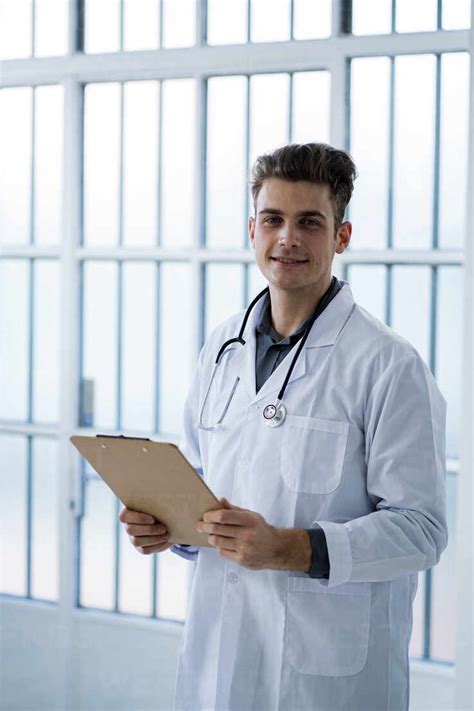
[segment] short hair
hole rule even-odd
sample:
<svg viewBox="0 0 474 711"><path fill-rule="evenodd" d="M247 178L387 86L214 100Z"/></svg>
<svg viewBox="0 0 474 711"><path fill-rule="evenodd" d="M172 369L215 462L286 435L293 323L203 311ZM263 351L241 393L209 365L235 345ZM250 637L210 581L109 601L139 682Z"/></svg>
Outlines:
<svg viewBox="0 0 474 711"><path fill-rule="evenodd" d="M250 183L255 209L259 193L265 180L272 177L295 182L302 180L311 182L327 184L329 188L334 210L336 232L343 220L345 210L351 198L353 190L353 182L357 176L356 167L350 154L343 150L337 149L325 143L309 143L305 144L288 144L273 151L259 156L252 167Z"/></svg>

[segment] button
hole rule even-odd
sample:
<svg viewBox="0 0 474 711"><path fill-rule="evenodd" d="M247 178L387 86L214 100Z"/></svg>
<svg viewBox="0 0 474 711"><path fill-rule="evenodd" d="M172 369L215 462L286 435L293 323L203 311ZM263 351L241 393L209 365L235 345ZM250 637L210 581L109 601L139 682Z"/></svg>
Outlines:
<svg viewBox="0 0 474 711"><path fill-rule="evenodd" d="M231 571L228 575L228 582L232 584L238 583L239 582L239 578L238 575L232 572Z"/></svg>

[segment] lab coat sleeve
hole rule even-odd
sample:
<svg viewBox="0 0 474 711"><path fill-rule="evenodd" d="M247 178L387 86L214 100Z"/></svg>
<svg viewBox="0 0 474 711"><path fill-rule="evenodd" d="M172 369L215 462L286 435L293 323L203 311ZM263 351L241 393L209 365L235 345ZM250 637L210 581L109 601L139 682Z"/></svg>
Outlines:
<svg viewBox="0 0 474 711"><path fill-rule="evenodd" d="M192 465L201 477L203 473L199 446L198 431L196 425L199 415L198 411L200 387L202 368L203 353L202 352L193 376L190 388L185 403L183 417L183 431L179 446L180 450ZM194 546L189 546L173 545L170 549L172 552L188 560L196 561L200 547Z"/></svg>
<svg viewBox="0 0 474 711"><path fill-rule="evenodd" d="M447 543L445 500L445 437L446 403L437 386L431 373L419 355L415 353L402 358L383 371L368 395L365 411L365 456L368 494L376 509L371 513L342 523L318 521L326 535L330 564L329 587L348 582L375 582L388 580L426 569L436 564Z"/></svg>

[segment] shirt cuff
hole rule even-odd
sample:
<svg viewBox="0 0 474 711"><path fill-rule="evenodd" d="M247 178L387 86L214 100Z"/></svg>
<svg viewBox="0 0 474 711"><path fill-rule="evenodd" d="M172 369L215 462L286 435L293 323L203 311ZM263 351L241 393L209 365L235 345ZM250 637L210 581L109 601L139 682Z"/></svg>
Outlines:
<svg viewBox="0 0 474 711"><path fill-rule="evenodd" d="M325 534L323 530L318 524L314 524L314 528L309 529L305 529L310 537L312 551L311 562L311 566L307 573L310 578L316 578L329 579L330 567L327 543Z"/></svg>
<svg viewBox="0 0 474 711"><path fill-rule="evenodd" d="M171 546L170 551L174 553L187 560L196 561L200 549L196 546L181 544L178 544Z"/></svg>

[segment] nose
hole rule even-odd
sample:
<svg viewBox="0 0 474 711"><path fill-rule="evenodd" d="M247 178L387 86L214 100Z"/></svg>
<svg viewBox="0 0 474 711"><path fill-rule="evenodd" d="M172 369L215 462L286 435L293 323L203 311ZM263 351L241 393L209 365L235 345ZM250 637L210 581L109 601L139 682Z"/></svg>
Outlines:
<svg viewBox="0 0 474 711"><path fill-rule="evenodd" d="M300 246L300 241L297 229L290 225L291 224L286 223L281 225L278 236L278 241L279 245L288 249L289 249L293 246Z"/></svg>

